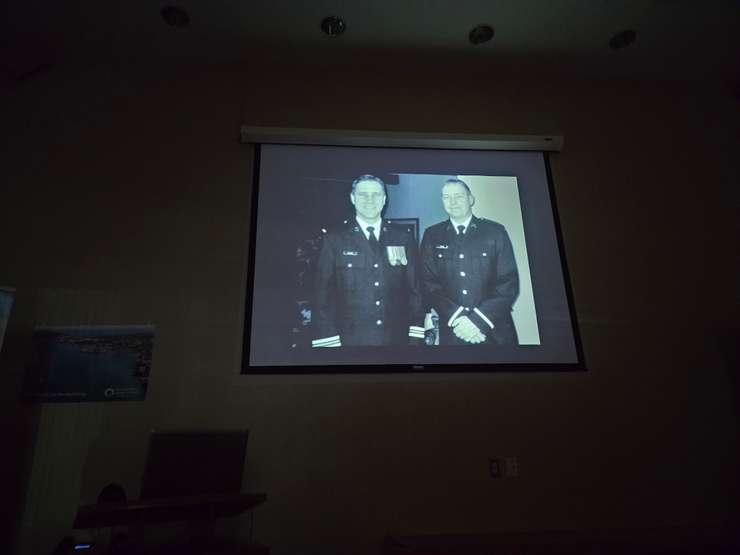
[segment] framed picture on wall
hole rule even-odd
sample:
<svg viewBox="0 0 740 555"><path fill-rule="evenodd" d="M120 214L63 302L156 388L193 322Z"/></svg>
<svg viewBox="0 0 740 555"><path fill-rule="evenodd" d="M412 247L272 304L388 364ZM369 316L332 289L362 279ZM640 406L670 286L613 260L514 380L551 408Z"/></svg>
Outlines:
<svg viewBox="0 0 740 555"><path fill-rule="evenodd" d="M15 291L13 288L5 287L0 287L0 352L2 349L4 337L15 295Z"/></svg>

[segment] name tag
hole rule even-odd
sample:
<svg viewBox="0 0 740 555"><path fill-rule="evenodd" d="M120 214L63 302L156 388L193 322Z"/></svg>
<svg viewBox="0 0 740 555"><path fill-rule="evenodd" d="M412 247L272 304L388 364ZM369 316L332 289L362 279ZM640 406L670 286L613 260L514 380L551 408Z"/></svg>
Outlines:
<svg viewBox="0 0 740 555"><path fill-rule="evenodd" d="M408 263L405 248L404 246L386 246L388 260L391 266L396 266L401 265L406 266Z"/></svg>
<svg viewBox="0 0 740 555"><path fill-rule="evenodd" d="M359 256L359 252L357 251L351 251L343 250L342 253L342 255L347 256Z"/></svg>

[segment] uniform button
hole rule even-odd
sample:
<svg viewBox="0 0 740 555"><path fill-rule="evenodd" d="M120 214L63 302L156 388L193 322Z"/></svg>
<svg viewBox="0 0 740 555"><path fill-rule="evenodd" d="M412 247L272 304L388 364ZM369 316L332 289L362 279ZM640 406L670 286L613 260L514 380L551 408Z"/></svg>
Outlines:
<svg viewBox="0 0 740 555"><path fill-rule="evenodd" d="M382 325L382 320L377 320L376 323L378 325Z"/></svg>
<svg viewBox="0 0 740 555"><path fill-rule="evenodd" d="M467 295L468 294L467 290L463 289L462 292L463 295Z"/></svg>
<svg viewBox="0 0 740 555"><path fill-rule="evenodd" d="M460 259L463 259L465 257L463 253L460 253L459 256Z"/></svg>
<svg viewBox="0 0 740 555"><path fill-rule="evenodd" d="M485 253L484 251L482 254L483 257L486 257L487 255L486 251Z"/></svg>
<svg viewBox="0 0 740 555"><path fill-rule="evenodd" d="M352 267L352 263L348 263L347 266L349 268L351 268Z"/></svg>
<svg viewBox="0 0 740 555"><path fill-rule="evenodd" d="M467 274L463 271L461 271L460 274L461 277L465 277L466 275Z"/></svg>
<svg viewBox="0 0 740 555"><path fill-rule="evenodd" d="M374 286L377 287L380 285L379 282L375 281L377 282L374 282Z"/></svg>
<svg viewBox="0 0 740 555"><path fill-rule="evenodd" d="M380 300L376 300L375 302L376 306L380 306L381 302Z"/></svg>
<svg viewBox="0 0 740 555"><path fill-rule="evenodd" d="M376 262L373 266L374 268L378 268L379 266Z"/></svg>
<svg viewBox="0 0 740 555"><path fill-rule="evenodd" d="M442 258L443 256L440 252L438 255L438 258Z"/></svg>

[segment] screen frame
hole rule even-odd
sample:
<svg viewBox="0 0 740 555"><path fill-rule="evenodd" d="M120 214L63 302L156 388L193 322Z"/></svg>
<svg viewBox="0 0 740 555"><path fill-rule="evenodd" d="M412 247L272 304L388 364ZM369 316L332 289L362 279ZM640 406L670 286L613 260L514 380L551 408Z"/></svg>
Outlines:
<svg viewBox="0 0 740 555"><path fill-rule="evenodd" d="M560 220L551 168L550 153L559 151L563 143L561 136L468 136L438 135L436 142L433 135L404 133L385 134L343 131L332 134L330 130L315 131L313 135L306 129L262 128L242 126L242 142L250 144L254 147L249 232L247 244L247 269L241 356L241 375L391 374L436 373L562 372L578 372L587 370ZM374 147L404 149L456 149L494 151L539 151L543 154L556 240L559 251L563 281L577 359L575 363L508 363L372 364L280 365L260 366L250 364L251 339L254 292L256 245L259 205L259 186L261 145L282 144L316 146ZM538 348L538 346L519 345L518 349ZM424 139L420 144L419 137Z"/></svg>

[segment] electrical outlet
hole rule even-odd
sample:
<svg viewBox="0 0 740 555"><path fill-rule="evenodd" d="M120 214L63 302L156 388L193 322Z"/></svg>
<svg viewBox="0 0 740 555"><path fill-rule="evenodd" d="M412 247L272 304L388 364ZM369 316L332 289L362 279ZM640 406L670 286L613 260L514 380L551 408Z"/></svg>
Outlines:
<svg viewBox="0 0 740 555"><path fill-rule="evenodd" d="M506 457L504 460L504 469L503 473L505 477L518 477L519 473L518 461L516 457Z"/></svg>
<svg viewBox="0 0 740 555"><path fill-rule="evenodd" d="M489 458L488 460L489 478L501 478L501 469L500 460L497 458Z"/></svg>

